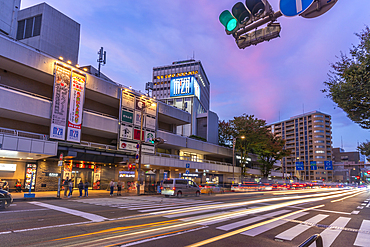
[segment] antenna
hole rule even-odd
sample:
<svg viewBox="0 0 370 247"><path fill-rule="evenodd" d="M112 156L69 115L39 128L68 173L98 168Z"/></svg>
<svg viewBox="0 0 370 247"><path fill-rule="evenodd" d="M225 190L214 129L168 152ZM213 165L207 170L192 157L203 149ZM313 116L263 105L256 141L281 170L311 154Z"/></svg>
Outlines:
<svg viewBox="0 0 370 247"><path fill-rule="evenodd" d="M106 51L103 50L103 47L101 47L101 48L98 52L99 57L98 58L97 63L98 61L98 72L97 76L100 77L101 64L102 65L104 66L106 63Z"/></svg>
<svg viewBox="0 0 370 247"><path fill-rule="evenodd" d="M342 135L341 138L341 147L343 150L343 144Z"/></svg>

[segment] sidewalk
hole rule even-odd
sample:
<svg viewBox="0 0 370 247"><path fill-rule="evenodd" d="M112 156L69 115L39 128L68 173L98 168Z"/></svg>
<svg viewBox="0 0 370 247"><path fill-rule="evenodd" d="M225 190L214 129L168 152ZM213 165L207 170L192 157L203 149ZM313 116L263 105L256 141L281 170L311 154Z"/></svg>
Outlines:
<svg viewBox="0 0 370 247"><path fill-rule="evenodd" d="M24 194L28 194L28 192L11 192L11 196L12 195L15 202L18 201L25 201L42 200L63 199L74 199L79 198L79 190L77 189L78 190L73 190L73 194L72 197L68 198L69 197L64 197L64 190L60 192L60 198L57 197L57 191L32 192L32 194L35 194L35 198L24 198ZM110 196L110 192L106 190L89 190L88 192L88 196L87 198L109 198ZM137 196L136 191L132 191L128 192L122 192L122 197L129 196ZM140 196L151 195L161 195L159 194L144 194ZM114 191L113 197L117 197L117 191ZM80 197L82 198L86 198L87 197ZM84 195L84 192L81 194Z"/></svg>

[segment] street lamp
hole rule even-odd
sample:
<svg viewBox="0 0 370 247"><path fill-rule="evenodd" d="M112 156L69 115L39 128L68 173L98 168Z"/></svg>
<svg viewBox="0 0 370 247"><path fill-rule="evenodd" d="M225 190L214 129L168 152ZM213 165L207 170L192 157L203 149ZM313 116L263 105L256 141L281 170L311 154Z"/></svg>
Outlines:
<svg viewBox="0 0 370 247"><path fill-rule="evenodd" d="M246 137L244 136L240 136L236 137L233 137L233 180L232 182L234 185L235 181L234 171L235 163L235 151L236 139L239 138L243 139Z"/></svg>
<svg viewBox="0 0 370 247"><path fill-rule="evenodd" d="M142 137L143 126L144 112L145 109L150 106L155 106L155 103L148 104L148 105L141 102L141 113L140 134L139 151L138 168L138 176L137 191L137 195L140 195L141 177L141 162L142 146L143 142Z"/></svg>

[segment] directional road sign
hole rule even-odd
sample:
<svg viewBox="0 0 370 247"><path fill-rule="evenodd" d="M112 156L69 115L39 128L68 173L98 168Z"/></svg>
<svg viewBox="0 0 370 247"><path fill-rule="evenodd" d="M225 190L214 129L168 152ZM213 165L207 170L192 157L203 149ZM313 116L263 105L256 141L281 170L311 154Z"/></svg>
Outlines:
<svg viewBox="0 0 370 247"><path fill-rule="evenodd" d="M189 174L189 170L186 170L186 174Z"/></svg>
<svg viewBox="0 0 370 247"><path fill-rule="evenodd" d="M310 7L314 2L316 0L280 0L279 5L281 13L285 16L290 17L296 16L300 14Z"/></svg>
<svg viewBox="0 0 370 247"><path fill-rule="evenodd" d="M308 8L306 8L308 9L299 15L305 18L314 18L320 16L325 13L333 7L338 1L339 0L318 0Z"/></svg>
<svg viewBox="0 0 370 247"><path fill-rule="evenodd" d="M296 170L299 171L303 171L304 169L304 162L295 162L296 166Z"/></svg>
<svg viewBox="0 0 370 247"><path fill-rule="evenodd" d="M332 161L324 161L325 170L333 170L333 168Z"/></svg>
<svg viewBox="0 0 370 247"><path fill-rule="evenodd" d="M190 163L186 163L186 168L190 168Z"/></svg>

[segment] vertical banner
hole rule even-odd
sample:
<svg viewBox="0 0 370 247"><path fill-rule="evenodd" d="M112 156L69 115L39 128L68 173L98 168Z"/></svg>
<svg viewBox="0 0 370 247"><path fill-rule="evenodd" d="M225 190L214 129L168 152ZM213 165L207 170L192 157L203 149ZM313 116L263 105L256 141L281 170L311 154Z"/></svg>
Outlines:
<svg viewBox="0 0 370 247"><path fill-rule="evenodd" d="M69 95L70 85L71 70L63 67L59 65L55 65L55 72L53 90L53 99L51 113L50 138L55 139L61 140L65 140L66 126L67 119L68 99Z"/></svg>
<svg viewBox="0 0 370 247"><path fill-rule="evenodd" d="M75 142L79 143L81 139L82 113L83 114L84 91L85 89L85 76L72 71L72 79L70 93L69 118L68 119L67 141Z"/></svg>

